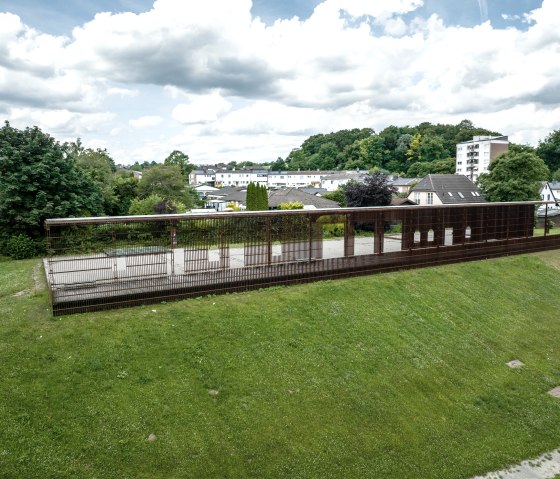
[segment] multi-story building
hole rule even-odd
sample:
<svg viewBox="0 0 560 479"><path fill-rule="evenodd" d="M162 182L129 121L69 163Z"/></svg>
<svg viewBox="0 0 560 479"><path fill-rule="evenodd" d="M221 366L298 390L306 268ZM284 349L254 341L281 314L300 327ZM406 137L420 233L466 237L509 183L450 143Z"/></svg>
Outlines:
<svg viewBox="0 0 560 479"><path fill-rule="evenodd" d="M321 187L322 178L323 176L333 174L333 171L327 171L314 170L310 171L281 171L269 172L268 177L268 189L289 188L293 188L312 187L316 188Z"/></svg>
<svg viewBox="0 0 560 479"><path fill-rule="evenodd" d="M509 143L507 136L499 136L495 137L487 136L473 136L473 140L463 142L456 145L456 169L455 174L466 176L475 182L482 173L487 173L490 162L498 156L508 151Z"/></svg>
<svg viewBox="0 0 560 479"><path fill-rule="evenodd" d="M337 172L333 174L327 175L321 177L321 183L320 187L325 189L330 192L336 190L350 181L362 182L367 172L367 171L362 172L361 171L351 171L347 171Z"/></svg>
<svg viewBox="0 0 560 479"><path fill-rule="evenodd" d="M208 185L213 186L215 183L215 177L216 173L214 169L206 168L202 168L198 169L193 169L189 175L189 183L192 185Z"/></svg>
<svg viewBox="0 0 560 479"><path fill-rule="evenodd" d="M244 170L227 170L217 171L216 174L215 185L219 187L236 186L247 186L251 183L267 186L269 172L265 169L252 169L248 170L242 169Z"/></svg>

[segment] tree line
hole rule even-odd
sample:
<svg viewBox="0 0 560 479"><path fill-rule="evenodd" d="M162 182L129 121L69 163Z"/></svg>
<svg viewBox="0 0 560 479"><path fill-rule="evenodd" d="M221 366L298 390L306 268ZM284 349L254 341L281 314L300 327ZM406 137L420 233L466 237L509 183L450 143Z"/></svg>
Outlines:
<svg viewBox="0 0 560 479"><path fill-rule="evenodd" d="M379 170L408 177L422 177L428 174L451 174L455 172L456 144L470 140L475 136L503 136L502 133L475 126L470 120L464 120L455 125L424 122L416 126L390 126L377 133L370 128L343 130L326 134L311 135L299 147L292 150L285 159L280 158L269 164L272 170L369 170ZM542 158L551 173L560 176L560 130L553 132L540 142L537 148L526 147L533 153Z"/></svg>
<svg viewBox="0 0 560 479"><path fill-rule="evenodd" d="M197 205L197 196L188 183L188 175L195 167L184 152L175 150L161 163L152 162L136 163L131 168L144 171L141 183L129 172L119 169L106 150L85 148L80 141L61 143L35 126L19 130L6 123L0 130L0 246L4 252L13 252L12 256L22 256L42 248L44 235L44 222L46 218L183 212ZM430 173L455 173L455 144L479 135L499 136L500 133L476 127L467 119L456 125L423 123L414 127L389 126L377 134L369 128L347 130L311 136L284 159L280 158L266 165L274 170L321 169L358 169L420 177ZM551 133L535 148L525 145L510 145L510 152L489 164L490 174L481 176L479 183L490 201L538 199L540 181L550 179L560 181L560 129ZM255 189L248 196L264 209L264 195ZM251 162L230 162L230 166L248 166ZM335 192L349 205L355 201L347 201L345 192ZM389 197L385 188L381 188L384 201ZM366 196L371 193L363 192L353 196Z"/></svg>
<svg viewBox="0 0 560 479"><path fill-rule="evenodd" d="M48 218L91 216L115 216L131 214L147 214L184 212L197 205L198 198L193 189L188 186L188 175L194 166L190 164L188 156L179 151L172 152L162 163L144 171L141 182L130 172L119 170L106 150L85 148L79 140L62 144L36 127L18 130L6 122L0 130L0 246L3 252L14 257L29 257L44 251L44 221Z"/></svg>

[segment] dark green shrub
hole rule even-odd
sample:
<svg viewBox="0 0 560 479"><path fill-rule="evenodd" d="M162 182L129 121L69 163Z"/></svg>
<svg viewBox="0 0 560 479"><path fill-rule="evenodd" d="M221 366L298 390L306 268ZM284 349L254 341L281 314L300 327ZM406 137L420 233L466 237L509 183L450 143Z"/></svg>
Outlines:
<svg viewBox="0 0 560 479"><path fill-rule="evenodd" d="M37 247L33 239L28 236L23 234L21 234L12 236L7 240L6 245L6 254L14 259L24 259L31 258L37 255Z"/></svg>

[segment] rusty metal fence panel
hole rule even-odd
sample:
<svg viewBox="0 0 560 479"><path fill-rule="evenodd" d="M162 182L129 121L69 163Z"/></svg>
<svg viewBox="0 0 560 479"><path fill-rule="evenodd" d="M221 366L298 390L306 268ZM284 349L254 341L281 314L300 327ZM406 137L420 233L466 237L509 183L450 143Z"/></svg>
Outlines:
<svg viewBox="0 0 560 479"><path fill-rule="evenodd" d="M53 313L57 315L244 290L266 286L342 277L500 256L560 247L560 228L550 229L550 219L536 217L537 202L421 207L391 207L351 209L216 213L201 215L166 215L46 220L48 252L45 262Z"/></svg>

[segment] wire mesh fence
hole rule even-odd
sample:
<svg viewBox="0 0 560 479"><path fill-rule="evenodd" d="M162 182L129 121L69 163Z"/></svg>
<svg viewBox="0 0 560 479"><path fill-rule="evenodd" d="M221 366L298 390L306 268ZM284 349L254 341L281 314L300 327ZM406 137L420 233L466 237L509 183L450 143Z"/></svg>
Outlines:
<svg viewBox="0 0 560 479"><path fill-rule="evenodd" d="M544 215L537 214L539 203L493 203L468 205L253 212L194 215L165 215L122 217L57 219L46 221L48 253L45 263L53 313L57 315L244 290L268 286L342 277L556 248L560 246L560 227L555 227L545 208Z"/></svg>

